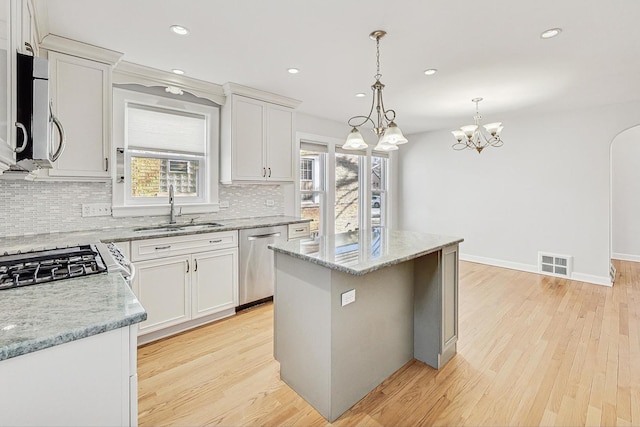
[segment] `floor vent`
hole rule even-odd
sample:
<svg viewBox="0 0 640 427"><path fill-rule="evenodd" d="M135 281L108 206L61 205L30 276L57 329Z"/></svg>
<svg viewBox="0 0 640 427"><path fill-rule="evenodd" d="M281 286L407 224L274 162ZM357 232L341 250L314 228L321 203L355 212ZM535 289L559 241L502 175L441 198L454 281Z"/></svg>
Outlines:
<svg viewBox="0 0 640 427"><path fill-rule="evenodd" d="M572 256L538 252L538 268L541 273L556 276L570 278L572 271Z"/></svg>

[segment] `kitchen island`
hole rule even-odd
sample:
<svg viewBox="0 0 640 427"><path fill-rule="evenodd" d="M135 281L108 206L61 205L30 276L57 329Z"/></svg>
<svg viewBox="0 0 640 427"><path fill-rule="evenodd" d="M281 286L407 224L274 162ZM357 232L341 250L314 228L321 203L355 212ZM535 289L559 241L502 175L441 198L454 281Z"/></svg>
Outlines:
<svg viewBox="0 0 640 427"><path fill-rule="evenodd" d="M303 241L294 241L270 246L276 253L276 282L274 300L274 356L280 363L281 378L331 422L406 363L415 358L439 370L456 352L458 308L458 245L464 239L383 228L375 228Z"/></svg>

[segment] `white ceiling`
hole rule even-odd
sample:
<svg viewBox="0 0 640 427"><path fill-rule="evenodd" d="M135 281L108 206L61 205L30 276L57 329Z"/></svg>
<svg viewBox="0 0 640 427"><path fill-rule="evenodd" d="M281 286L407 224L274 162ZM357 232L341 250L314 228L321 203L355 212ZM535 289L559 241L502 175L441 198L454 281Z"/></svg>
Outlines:
<svg viewBox="0 0 640 427"><path fill-rule="evenodd" d="M48 32L122 52L124 60L164 70L183 69L188 76L220 84L230 81L304 101L298 111L346 123L350 116L367 114L370 106L370 89L375 71L375 42L368 38L370 31L381 29L389 33L381 41L381 68L385 106L397 111L397 123L407 134L468 124L474 113L473 97L485 97L479 108L486 122L502 120L509 115L548 112L640 100L640 0L227 0L47 0ZM539 38L543 29L563 27L561 36L547 40ZM173 23L190 28L190 35L180 38L168 30ZM429 78L422 73L430 67L440 71ZM301 69L298 75L287 74L289 66ZM354 98L357 92L367 92L367 98Z"/></svg>

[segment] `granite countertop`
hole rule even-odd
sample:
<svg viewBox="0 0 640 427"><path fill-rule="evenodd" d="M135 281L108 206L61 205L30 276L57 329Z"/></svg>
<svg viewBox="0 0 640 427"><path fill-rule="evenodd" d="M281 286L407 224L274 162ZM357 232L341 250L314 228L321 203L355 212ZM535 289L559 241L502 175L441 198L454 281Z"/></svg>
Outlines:
<svg viewBox="0 0 640 427"><path fill-rule="evenodd" d="M9 289L0 291L0 361L79 339L127 326L146 320L147 314L123 278L119 273L103 273L83 277Z"/></svg>
<svg viewBox="0 0 640 427"><path fill-rule="evenodd" d="M84 231L53 233L0 238L0 255L5 252L13 253L19 251L41 250L72 245L95 243L99 241L106 242L111 242L139 240L163 237L168 237L189 234L198 234L261 227L309 222L312 220L288 216L271 216L262 217L235 219L224 219L206 222L214 222L223 224L219 227L194 230L185 229L178 231L151 231L137 232L134 227L118 227ZM181 225L180 220L176 225ZM182 224L189 224L188 221ZM201 222L196 220L196 224Z"/></svg>
<svg viewBox="0 0 640 427"><path fill-rule="evenodd" d="M363 230L320 237L313 239L301 240L269 245L274 251L285 254L336 270L355 275L363 275L382 268L416 258L462 242L462 238L383 228L376 228L369 230Z"/></svg>
<svg viewBox="0 0 640 427"><path fill-rule="evenodd" d="M29 286L0 290L0 361L111 330L123 327L146 320L147 314L128 285L119 273L99 274ZM215 220L223 226L194 230L136 232L134 227L111 228L96 230L45 234L0 238L0 254L5 252L30 251L101 242L137 240L191 234L197 234L307 222L311 220L285 216L266 217L222 220Z"/></svg>

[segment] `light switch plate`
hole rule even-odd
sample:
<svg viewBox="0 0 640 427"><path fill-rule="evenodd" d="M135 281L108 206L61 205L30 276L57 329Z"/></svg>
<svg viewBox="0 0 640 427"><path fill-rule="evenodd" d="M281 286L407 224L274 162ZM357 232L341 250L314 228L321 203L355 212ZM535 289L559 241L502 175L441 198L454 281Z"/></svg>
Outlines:
<svg viewBox="0 0 640 427"><path fill-rule="evenodd" d="M354 288L341 294L342 306L345 306L354 302L355 302L356 293Z"/></svg>

